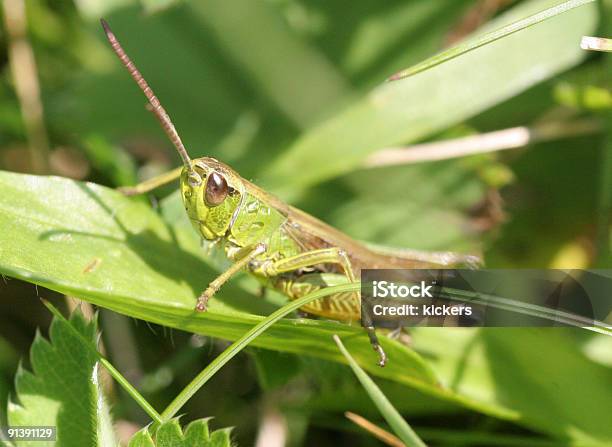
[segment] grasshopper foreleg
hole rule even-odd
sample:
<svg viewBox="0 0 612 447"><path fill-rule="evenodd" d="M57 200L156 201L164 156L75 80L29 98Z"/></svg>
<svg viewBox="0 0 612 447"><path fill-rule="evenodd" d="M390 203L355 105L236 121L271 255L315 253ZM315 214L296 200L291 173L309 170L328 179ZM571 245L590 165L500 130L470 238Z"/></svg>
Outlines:
<svg viewBox="0 0 612 447"><path fill-rule="evenodd" d="M371 314L367 311L367 306L363 306L361 310L361 323L368 335L371 344L374 350L378 353L379 357L379 366L384 367L387 361L387 357L385 352L380 344L373 325L372 318Z"/></svg>
<svg viewBox="0 0 612 447"><path fill-rule="evenodd" d="M275 276L284 273L295 271L302 268L311 267L320 264L339 264L350 282L355 282L355 276L349 258L343 250L333 247L305 252L298 255L262 265L262 270L269 276ZM362 324L368 334L372 346L379 356L379 365L384 366L387 360L387 356L379 342L377 337L369 315L365 315L362 311ZM357 295L357 302L359 300Z"/></svg>
<svg viewBox="0 0 612 447"><path fill-rule="evenodd" d="M259 255L265 252L266 248L266 244L260 243L252 247L245 249L246 253L242 256L225 271L215 278L198 298L196 306L196 310L202 312L206 311L208 301L220 288L227 281L235 274L245 267Z"/></svg>

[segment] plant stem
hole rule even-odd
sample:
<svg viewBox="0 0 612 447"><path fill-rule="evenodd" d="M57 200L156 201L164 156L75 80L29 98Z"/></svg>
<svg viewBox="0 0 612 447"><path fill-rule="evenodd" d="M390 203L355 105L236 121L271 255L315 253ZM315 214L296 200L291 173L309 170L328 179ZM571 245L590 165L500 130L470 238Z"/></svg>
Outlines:
<svg viewBox="0 0 612 447"><path fill-rule="evenodd" d="M43 116L43 108L40 93L36 62L32 48L27 35L27 28L26 5L24 0L4 0L3 4L4 22L7 38L8 58L17 97L19 102L29 147L32 172L42 174L49 172L49 142Z"/></svg>
<svg viewBox="0 0 612 447"><path fill-rule="evenodd" d="M443 160L479 154L524 147L531 144L565 138L586 135L601 131L602 127L598 121L585 119L571 122L556 122L541 124L532 127L522 126L457 138L424 143L403 147L391 147L382 149L370 155L365 161L363 167L370 168L418 163L423 162Z"/></svg>
<svg viewBox="0 0 612 447"><path fill-rule="evenodd" d="M570 0L510 24L473 40L449 49L438 54L410 68L401 71L391 76L388 80L393 81L399 80L416 74L448 61L478 48L552 18L566 12L594 1L595 0Z"/></svg>
<svg viewBox="0 0 612 447"><path fill-rule="evenodd" d="M597 37L584 36L581 41L580 45L582 49L595 51L608 52L612 52L612 39L603 38Z"/></svg>
<svg viewBox="0 0 612 447"><path fill-rule="evenodd" d="M277 321L308 303L317 299L336 293L352 291L356 291L360 289L360 283L354 283L330 287L326 287L318 291L296 300L290 302L281 308L272 313L238 339L216 358L190 382L168 406L161 414L161 418L164 422L170 420L182 407L211 377L252 341Z"/></svg>
<svg viewBox="0 0 612 447"><path fill-rule="evenodd" d="M557 322L566 325L584 329L604 335L612 336L612 327L606 323L600 321L588 319L582 316L529 303L525 303L510 299L499 297L494 295L451 288L443 287L439 295L440 298L462 302L471 302L500 309Z"/></svg>
<svg viewBox="0 0 612 447"><path fill-rule="evenodd" d="M404 443L394 435L361 416L352 412L345 412L345 417L380 440L384 443L392 447L405 447Z"/></svg>

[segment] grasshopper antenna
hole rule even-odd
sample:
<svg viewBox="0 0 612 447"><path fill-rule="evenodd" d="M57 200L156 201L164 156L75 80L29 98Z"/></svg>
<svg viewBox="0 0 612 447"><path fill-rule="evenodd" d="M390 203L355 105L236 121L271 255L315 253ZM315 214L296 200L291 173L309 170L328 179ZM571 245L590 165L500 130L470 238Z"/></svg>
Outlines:
<svg viewBox="0 0 612 447"><path fill-rule="evenodd" d="M177 150L184 164L188 171L192 172L191 160L179 135L169 116L142 75L131 60L127 55L107 23L104 19L100 19L101 24L108 40L113 50L143 92L149 102L148 110L152 111L159 121L164 131Z"/></svg>

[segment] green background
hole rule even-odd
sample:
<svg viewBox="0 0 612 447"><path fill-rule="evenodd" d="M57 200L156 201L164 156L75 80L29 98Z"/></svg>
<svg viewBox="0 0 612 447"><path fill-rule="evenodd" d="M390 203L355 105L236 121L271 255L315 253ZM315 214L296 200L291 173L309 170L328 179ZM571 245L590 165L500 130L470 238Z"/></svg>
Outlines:
<svg viewBox="0 0 612 447"><path fill-rule="evenodd" d="M611 4L603 1L583 6L404 80L386 83L385 78L430 56L470 33L484 33L560 2L552 1L292 1L78 1L27 1L27 41L33 50L43 112L42 127L27 130L11 69L10 39L3 19L0 47L0 165L4 171L58 175L112 187L131 184L177 166L180 161L144 104L144 98L109 49L97 20L105 17L170 114L192 157L210 155L230 164L248 179L358 239L389 246L482 253L487 268L611 268L612 146L610 142L610 55L583 52L579 46L581 35L610 36ZM265 416L280 414L289 428L289 445L378 445L377 441L343 418L343 411L355 411L384 426L330 338L335 332L424 440L432 445L553 445L609 445L612 441L612 345L608 337L567 329L414 329L410 348L385 340L391 363L381 371L361 330L341 323L293 318L272 328L216 376L185 408L185 421L214 415L213 427L236 426L232 436L241 445L252 445ZM219 351L281 302L283 297L258 298L255 282L242 276L223 289L205 316L192 314L194 298L214 276L219 263L207 257L185 219L173 185L148 198L128 199L108 188L59 178L41 178L2 172L0 176L0 271L7 276L0 284L0 396L4 410L20 358L29 368L28 351L38 326L45 334L51 317L36 296L75 304L78 297L101 307L100 327L107 356L159 410ZM389 168L365 169L364 158L380 149L522 126L539 127L553 123L555 138L512 151ZM108 390L113 416L124 427L141 427L150 421L121 390ZM42 136L49 142L46 167L33 166L28 146ZM572 135L577 123L588 123L589 133Z"/></svg>

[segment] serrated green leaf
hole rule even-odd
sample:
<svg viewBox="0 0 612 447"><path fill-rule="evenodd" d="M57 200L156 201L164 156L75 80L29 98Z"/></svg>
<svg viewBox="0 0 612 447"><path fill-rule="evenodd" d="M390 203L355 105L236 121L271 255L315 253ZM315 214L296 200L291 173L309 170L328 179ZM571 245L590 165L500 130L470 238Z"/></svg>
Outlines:
<svg viewBox="0 0 612 447"><path fill-rule="evenodd" d="M155 437L150 436L149 428L145 428L141 430L133 436L129 443L129 447L230 447L230 435L231 429L227 428L214 431L210 434L208 424L209 418L199 419L189 423L184 432L184 434L177 417L161 425L155 430Z"/></svg>
<svg viewBox="0 0 612 447"><path fill-rule="evenodd" d="M230 439L231 429L227 428L226 429L216 430L211 434L210 447L226 447L230 446Z"/></svg>
<svg viewBox="0 0 612 447"><path fill-rule="evenodd" d="M8 423L13 426L30 426L34 425L57 426L57 441L49 443L38 441L19 441L18 446L40 446L51 445L59 447L76 446L104 446L113 445L114 441L108 412L98 380L98 366L96 357L83 344L85 339L95 346L97 325L95 321L86 321L80 313L75 312L68 321L54 319L50 327L50 341L45 340L38 332L31 348L30 356L33 372L19 368L15 381L18 402L9 402L8 413ZM75 334L74 330L81 334L82 338Z"/></svg>
<svg viewBox="0 0 612 447"><path fill-rule="evenodd" d="M155 434L155 442L158 447L170 447L182 445L184 444L184 439L181 427L180 427L178 419L174 419L165 424L160 425ZM206 442L206 439L201 439L202 443Z"/></svg>
<svg viewBox="0 0 612 447"><path fill-rule="evenodd" d="M185 432L185 446L194 447L198 446L201 439L202 440L210 441L211 435L209 431L208 421L211 419L198 419L188 424L187 428ZM213 430L213 435L215 433Z"/></svg>
<svg viewBox="0 0 612 447"><path fill-rule="evenodd" d="M128 447L155 447L155 444L147 428L144 428L137 432L130 440Z"/></svg>

